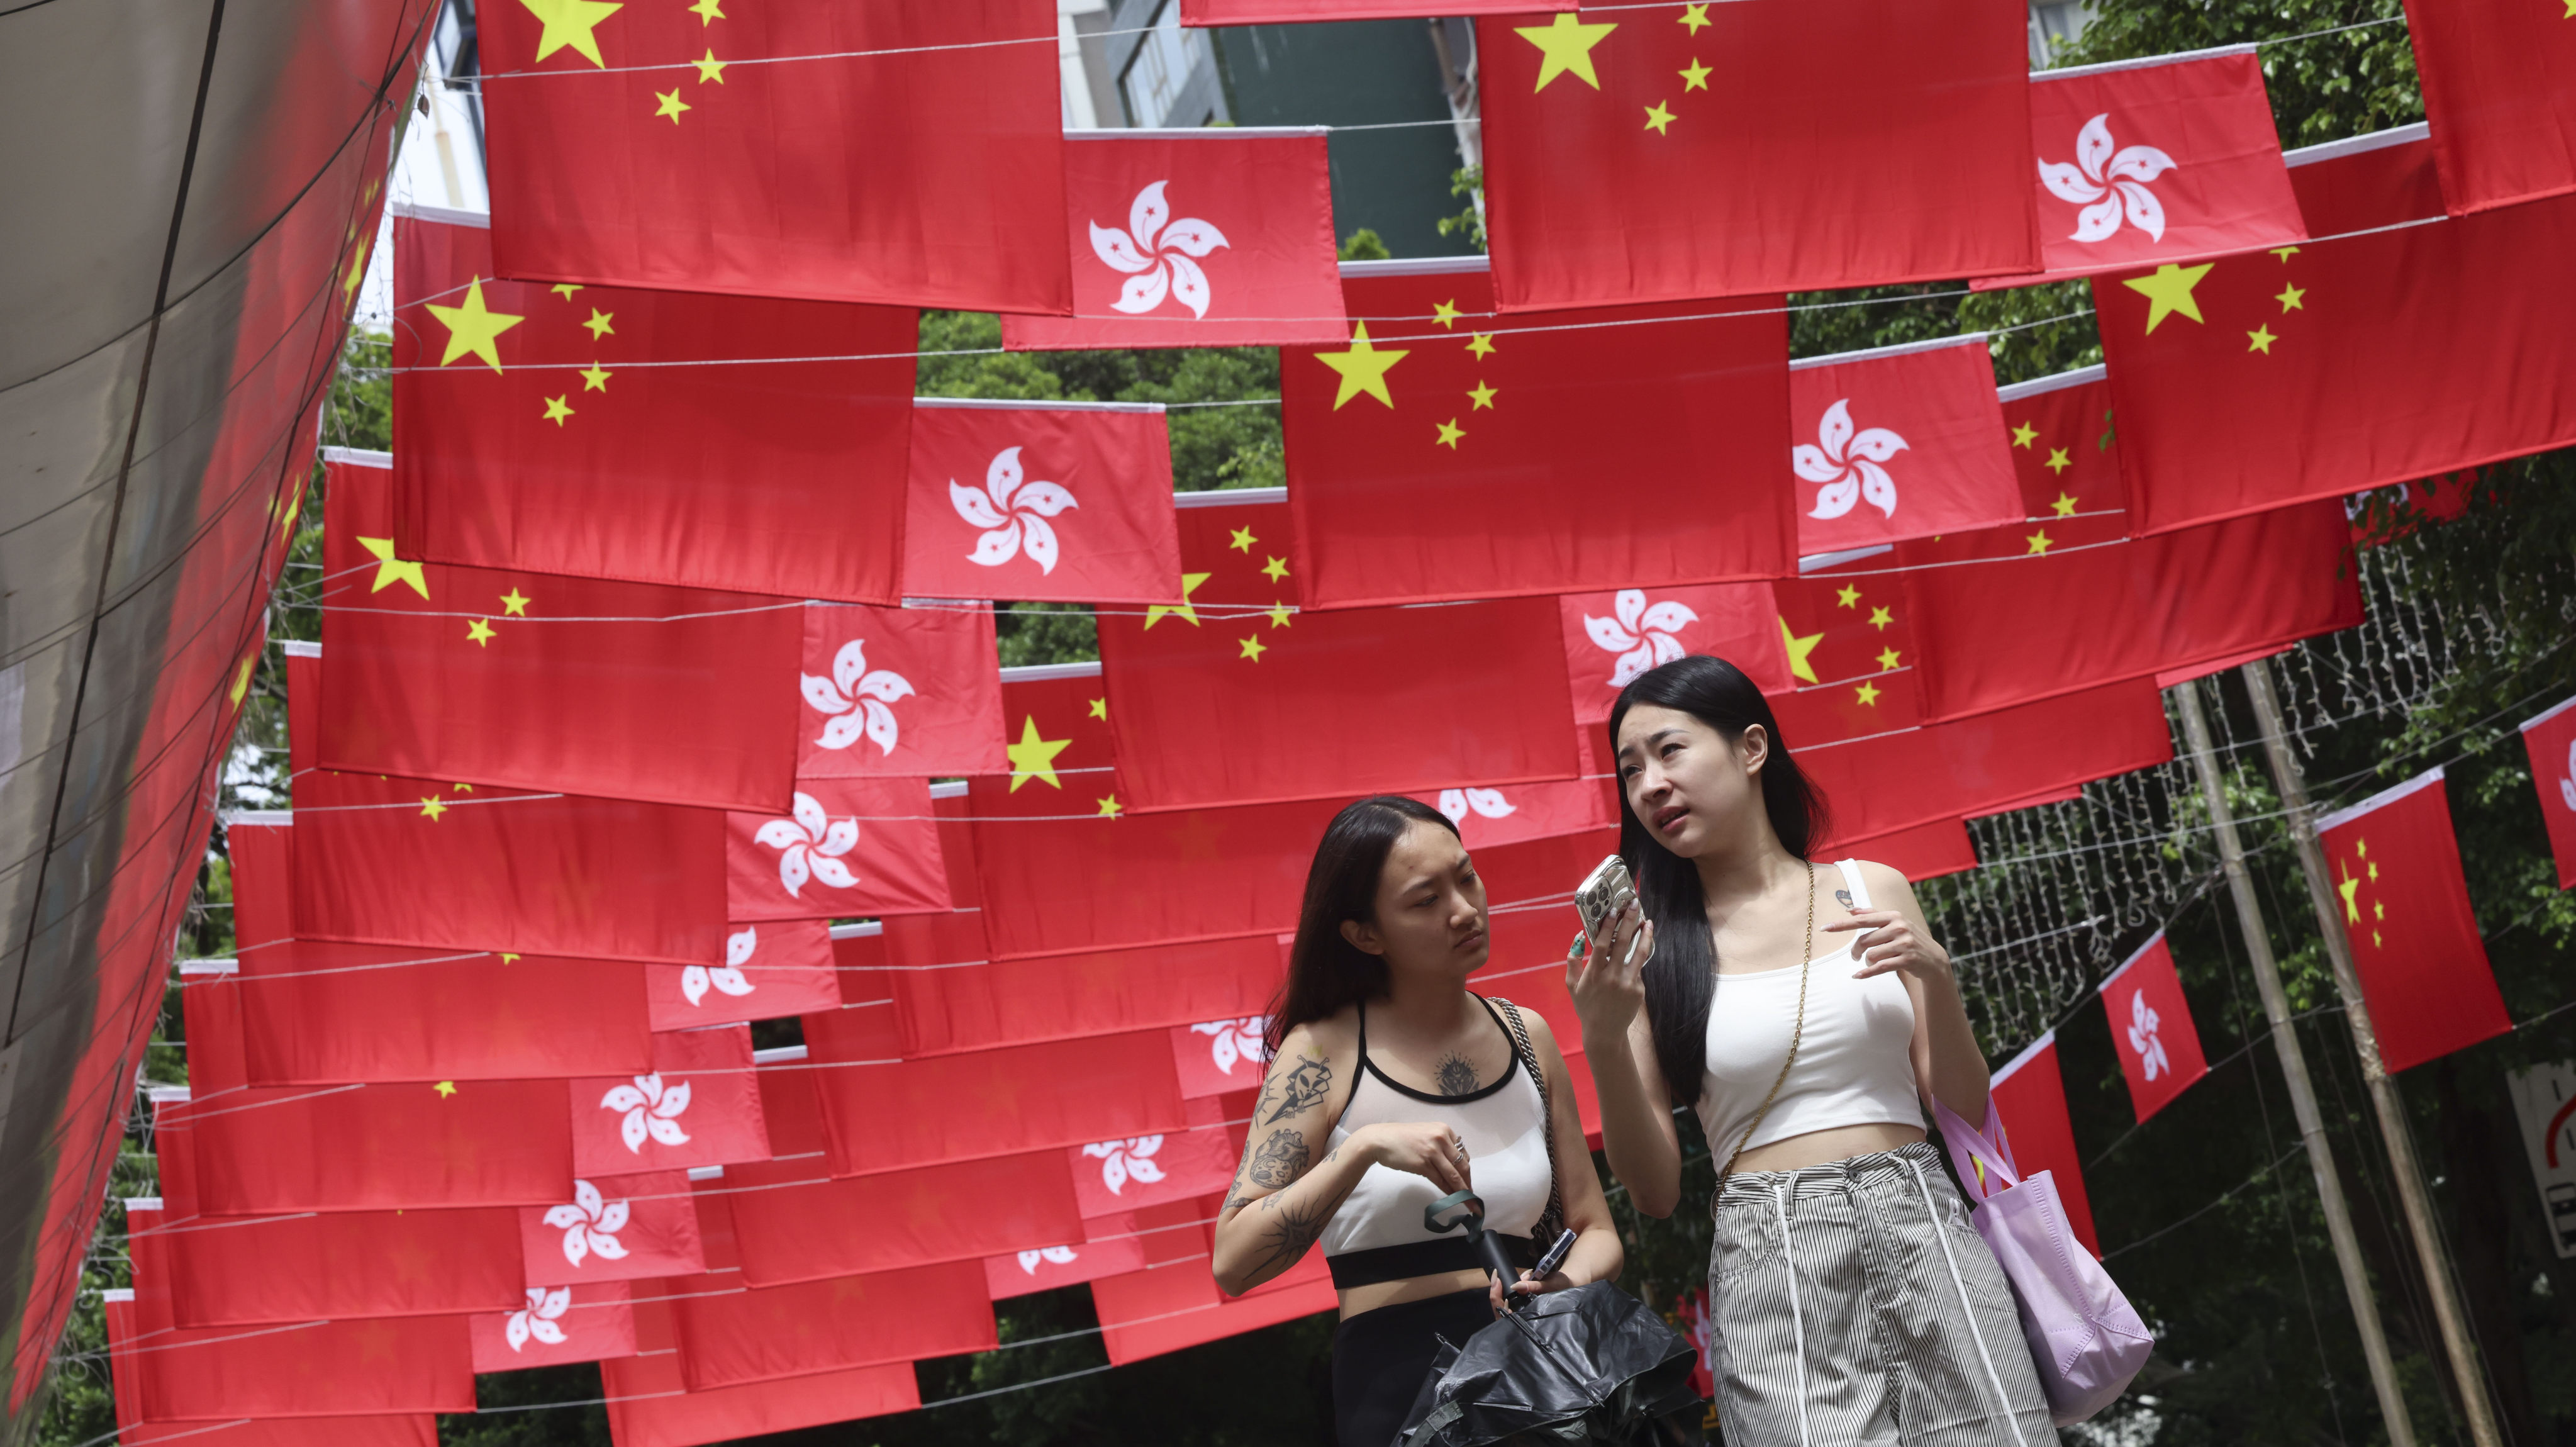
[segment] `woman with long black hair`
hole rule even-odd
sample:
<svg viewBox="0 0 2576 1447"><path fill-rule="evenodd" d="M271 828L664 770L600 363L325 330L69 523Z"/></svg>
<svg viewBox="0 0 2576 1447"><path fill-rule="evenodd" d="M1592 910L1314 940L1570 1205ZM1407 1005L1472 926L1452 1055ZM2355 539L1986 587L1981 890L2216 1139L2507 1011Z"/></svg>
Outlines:
<svg viewBox="0 0 2576 1447"><path fill-rule="evenodd" d="M1640 896L1596 941L1578 936L1567 971L1601 1105L1608 1161L1639 1209L1660 1217L1677 1207L1682 1176L1675 1104L1694 1106L1719 1169L1709 1281L1717 1407L1729 1443L2037 1447L2056 1440L2008 1286L1927 1141L1923 1119L1935 1099L1971 1123L1984 1122L1989 1079L1950 965L1898 871L1849 858L1819 868L1810 853L1825 831L1823 802L1789 754L1768 701L1733 664L1697 655L1657 666L1625 687L1608 720L1622 797L1622 847Z"/></svg>
<svg viewBox="0 0 2576 1447"><path fill-rule="evenodd" d="M1341 1301L1332 1359L1335 1414L1343 1447L1385 1447L1401 1428L1443 1335L1460 1345L1502 1309L1504 1285L1487 1280L1467 1240L1427 1230L1423 1208L1452 1192L1471 1188L1485 1201L1486 1221L1524 1270L1512 1293L1556 1291L1618 1275L1623 1257L1577 1116L1564 1063L1544 1019L1465 988L1490 955L1486 891L1451 821L1417 800L1381 795L1345 807L1326 830L1310 870L1287 978L1268 1021L1269 1066L1253 1112L1246 1153L1217 1222L1212 1265L1219 1286L1234 1295L1279 1276L1321 1242ZM1579 1239L1559 1269L1541 1281L1528 1269L1544 1246L1530 1237L1555 1212Z"/></svg>

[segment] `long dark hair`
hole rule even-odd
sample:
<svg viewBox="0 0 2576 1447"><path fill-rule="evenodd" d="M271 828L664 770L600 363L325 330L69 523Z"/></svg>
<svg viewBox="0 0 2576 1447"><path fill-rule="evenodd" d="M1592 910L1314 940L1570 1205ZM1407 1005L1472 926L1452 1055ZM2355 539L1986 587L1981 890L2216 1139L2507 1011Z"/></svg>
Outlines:
<svg viewBox="0 0 2576 1447"><path fill-rule="evenodd" d="M1621 852L1635 878L1643 910L1655 929L1656 951L1643 970L1645 1003L1657 1061L1675 1102L1696 1104L1703 1093L1706 1039L1717 959L1697 865L1663 846L1632 811L1623 785L1620 790ZM1614 755L1622 720L1634 705L1658 706L1691 714L1734 743L1752 725L1764 727L1770 749L1759 774L1765 811L1775 835L1791 854L1804 860L1828 831L1825 798L1790 755L1771 706L1740 668L1720 658L1694 654L1660 665L1630 682L1616 700L1607 722Z"/></svg>
<svg viewBox="0 0 2576 1447"><path fill-rule="evenodd" d="M1360 800L1342 809L1326 828L1311 863L1286 978L1271 1006L1265 1032L1266 1053L1275 1056L1289 1028L1334 1015L1342 1006L1384 994L1389 983L1385 959L1357 948L1340 932L1343 921L1373 921L1381 878L1392 847L1414 823L1432 823L1456 835L1456 825L1438 810L1407 796L1381 795Z"/></svg>

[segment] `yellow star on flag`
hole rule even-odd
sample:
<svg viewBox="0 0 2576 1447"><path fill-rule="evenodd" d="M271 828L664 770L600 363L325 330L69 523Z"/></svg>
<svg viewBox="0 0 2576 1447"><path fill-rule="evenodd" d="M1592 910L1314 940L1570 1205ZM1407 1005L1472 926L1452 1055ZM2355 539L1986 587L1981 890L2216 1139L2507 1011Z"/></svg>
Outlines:
<svg viewBox="0 0 2576 1447"><path fill-rule="evenodd" d="M673 121L675 126L679 123L680 114L693 108L679 98L679 92L677 88L667 93L655 93L658 103L655 118L668 117Z"/></svg>
<svg viewBox="0 0 2576 1447"><path fill-rule="evenodd" d="M1684 5L1684 12L1677 22L1683 25L1693 34L1713 23L1706 17L1707 3L1689 3Z"/></svg>
<svg viewBox="0 0 2576 1447"><path fill-rule="evenodd" d="M436 1083L432 1089L442 1098L452 1097L458 1093L458 1088L453 1081L443 1080Z"/></svg>
<svg viewBox="0 0 2576 1447"><path fill-rule="evenodd" d="M469 354L480 358L497 373L503 371L495 343L498 336L519 324L524 317L490 311L484 302L478 276L470 280L464 305L452 307L429 302L427 309L449 332L448 340L440 363L443 367Z"/></svg>
<svg viewBox="0 0 2576 1447"><path fill-rule="evenodd" d="M2025 538L2029 548L2026 555L2044 555L2055 542L2046 535L2044 528Z"/></svg>
<svg viewBox="0 0 2576 1447"><path fill-rule="evenodd" d="M1495 349L1493 334L1472 334L1467 349L1480 359L1490 355Z"/></svg>
<svg viewBox="0 0 2576 1447"><path fill-rule="evenodd" d="M488 642L495 634L488 618L469 620L467 640L475 642L480 646L488 646Z"/></svg>
<svg viewBox="0 0 2576 1447"><path fill-rule="evenodd" d="M2027 422L2015 427L2012 433L2013 446L2027 449L2032 447L2037 435L2037 430Z"/></svg>
<svg viewBox="0 0 2576 1447"><path fill-rule="evenodd" d="M535 60L542 61L568 45L596 65L604 68L604 61L593 32L596 26L622 7L622 3L606 3L602 0L520 0L521 5L543 25Z"/></svg>
<svg viewBox="0 0 2576 1447"><path fill-rule="evenodd" d="M1024 717L1024 730L1019 742L1006 745L1006 755L1012 767L1010 791L1014 793L1029 779L1035 778L1061 790L1061 783L1054 766L1054 759L1071 744L1071 740L1051 741L1043 739L1031 714Z"/></svg>
<svg viewBox="0 0 2576 1447"><path fill-rule="evenodd" d="M2249 352L2258 351L2268 356L2271 344L2278 339L2274 334L2270 333L2267 325L2248 332L2249 342Z"/></svg>
<svg viewBox="0 0 2576 1447"><path fill-rule="evenodd" d="M691 62L698 70L698 81L702 84L710 82L723 83L722 71L728 63L713 57L711 45L702 59Z"/></svg>
<svg viewBox="0 0 2576 1447"><path fill-rule="evenodd" d="M1453 329L1455 321L1460 314L1455 302L1451 300L1434 304L1433 320L1447 329Z"/></svg>
<svg viewBox="0 0 2576 1447"><path fill-rule="evenodd" d="M523 956L519 954L505 952L498 957L506 964L518 962Z"/></svg>
<svg viewBox="0 0 2576 1447"><path fill-rule="evenodd" d="M436 795L422 797L420 813L435 822L451 807Z"/></svg>
<svg viewBox="0 0 2576 1447"><path fill-rule="evenodd" d="M604 313L593 307L590 318L581 324L590 330L595 340L604 334L613 333L613 313Z"/></svg>
<svg viewBox="0 0 2576 1447"><path fill-rule="evenodd" d="M720 0L698 0L687 8L688 12L700 15L703 27L710 26L713 20L719 18L727 18L720 8Z"/></svg>
<svg viewBox="0 0 2576 1447"><path fill-rule="evenodd" d="M1258 540L1248 527L1233 529L1229 547L1235 550L1248 553L1252 547Z"/></svg>
<svg viewBox="0 0 2576 1447"><path fill-rule="evenodd" d="M1706 90L1706 76L1712 73L1711 68L1704 66L1694 56L1690 66L1678 72L1685 82L1685 90Z"/></svg>
<svg viewBox="0 0 2576 1447"><path fill-rule="evenodd" d="M1856 690L1856 700L1860 705L1874 707L1881 691L1871 684L1863 682Z"/></svg>
<svg viewBox="0 0 2576 1447"><path fill-rule="evenodd" d="M2151 334L2168 315L2178 312L2197 323L2204 321L2192 289L2214 268L2214 262L2186 268L2168 262L2149 276L2127 279L2123 284L2150 299L2151 307L2144 331Z"/></svg>
<svg viewBox="0 0 2576 1447"><path fill-rule="evenodd" d="M1812 683L1820 681L1810 661L1810 656L1824 636L1823 632L1802 637L1795 635L1784 615L1778 618L1782 639L1793 677Z"/></svg>
<svg viewBox="0 0 2576 1447"><path fill-rule="evenodd" d="M2347 865L2337 887L2347 912L2347 923L2359 923L2361 918L2357 903L2357 893L2363 881L2352 876Z"/></svg>
<svg viewBox="0 0 2576 1447"><path fill-rule="evenodd" d="M1668 128L1675 116L1662 102L1645 108L1645 128L1654 131L1659 135L1668 134Z"/></svg>
<svg viewBox="0 0 2576 1447"><path fill-rule="evenodd" d="M2303 304L2305 290L2294 285L2285 285L2285 290L2274 298L2281 304L2284 312L2295 309L2304 309Z"/></svg>
<svg viewBox="0 0 2576 1447"><path fill-rule="evenodd" d="M1106 702L1105 697L1088 700L1088 717L1106 721Z"/></svg>
<svg viewBox="0 0 2576 1447"><path fill-rule="evenodd" d="M1883 632L1892 622L1892 613L1888 607L1873 607L1867 623Z"/></svg>
<svg viewBox="0 0 2576 1447"><path fill-rule="evenodd" d="M1123 807L1113 794L1097 800L1099 817L1114 818L1119 816Z"/></svg>
<svg viewBox="0 0 2576 1447"><path fill-rule="evenodd" d="M235 706L240 705L246 694L256 666L257 658L256 656L242 660L234 682L229 691L229 702Z"/></svg>
<svg viewBox="0 0 2576 1447"><path fill-rule="evenodd" d="M1274 627L1280 629L1289 628L1294 610L1283 604L1276 603L1266 612Z"/></svg>
<svg viewBox="0 0 2576 1447"><path fill-rule="evenodd" d="M573 295L583 288L579 284L565 283L558 283L548 289L567 300L571 299Z"/></svg>
<svg viewBox="0 0 2576 1447"><path fill-rule="evenodd" d="M355 540L380 562L370 592L379 592L396 581L407 584L424 599L429 598L422 562L395 558L393 539L360 537Z"/></svg>
<svg viewBox="0 0 2576 1447"><path fill-rule="evenodd" d="M565 419L574 414L568 404L568 394L546 399L545 404L546 409L542 420L554 421L560 428Z"/></svg>
<svg viewBox="0 0 2576 1447"><path fill-rule="evenodd" d="M501 596L500 600L505 604L505 616L526 616L526 606L530 600L514 586L510 592Z"/></svg>
<svg viewBox="0 0 2576 1447"><path fill-rule="evenodd" d="M1239 640L1241 650L1239 657L1257 663L1266 648L1258 639L1258 634L1253 634Z"/></svg>
<svg viewBox="0 0 2576 1447"><path fill-rule="evenodd" d="M358 239L353 246L342 284L345 299L353 299L365 276L365 264L372 237Z"/></svg>
<svg viewBox="0 0 2576 1447"><path fill-rule="evenodd" d="M1897 669L1900 665L1900 652L1892 647L1883 649L1877 656L1877 660L1881 665L1883 671L1891 671Z"/></svg>
<svg viewBox="0 0 2576 1447"><path fill-rule="evenodd" d="M1468 393L1472 403L1472 409L1487 409L1491 407L1493 397L1498 395L1498 391L1486 385L1479 379L1478 385Z"/></svg>
<svg viewBox="0 0 2576 1447"><path fill-rule="evenodd" d="M1185 573L1182 577L1183 603L1176 605L1150 605L1143 628L1149 629L1166 616L1176 616L1195 627L1200 624L1190 600L1197 587L1203 584L1212 575L1208 573Z"/></svg>
<svg viewBox="0 0 2576 1447"><path fill-rule="evenodd" d="M585 390L604 392L606 383L613 374L595 361L592 365L578 374L583 378Z"/></svg>
<svg viewBox="0 0 2576 1447"><path fill-rule="evenodd" d="M1860 597L1860 590L1855 585L1845 585L1838 589L1836 595L1837 605L1846 608L1856 608Z"/></svg>
<svg viewBox="0 0 2576 1447"><path fill-rule="evenodd" d="M1544 58L1532 93L1542 92L1557 75L1570 73L1597 91L1600 85L1589 52L1617 27L1615 23L1582 23L1574 13L1558 13L1548 26L1516 27L1514 32L1538 48Z"/></svg>
<svg viewBox="0 0 2576 1447"><path fill-rule="evenodd" d="M1367 393L1392 409L1393 403L1385 378L1387 371L1409 354L1409 349L1379 349L1369 340L1364 321L1355 324L1352 346L1343 352L1316 352L1316 358L1335 371L1340 379L1334 406L1335 411L1360 394Z"/></svg>
<svg viewBox="0 0 2576 1447"><path fill-rule="evenodd" d="M1449 421L1437 424L1438 435L1436 441L1440 445L1446 445L1454 451L1463 435L1463 430L1456 426L1454 418Z"/></svg>
<svg viewBox="0 0 2576 1447"><path fill-rule="evenodd" d="M2051 448L2049 457L2042 465L2048 468L2055 474L2061 475L2072 463L2067 449Z"/></svg>
<svg viewBox="0 0 2576 1447"><path fill-rule="evenodd" d="M1289 573L1289 569L1283 558L1271 555L1260 570L1274 583L1284 579Z"/></svg>
<svg viewBox="0 0 2576 1447"><path fill-rule="evenodd" d="M2071 517L2075 512L2078 505L2077 500L2072 494L2063 492L2051 504L2055 515L2061 517Z"/></svg>
<svg viewBox="0 0 2576 1447"><path fill-rule="evenodd" d="M2272 249L2270 253L2276 256L2285 266L2291 257L2299 252L2300 248L2296 246L2287 246Z"/></svg>

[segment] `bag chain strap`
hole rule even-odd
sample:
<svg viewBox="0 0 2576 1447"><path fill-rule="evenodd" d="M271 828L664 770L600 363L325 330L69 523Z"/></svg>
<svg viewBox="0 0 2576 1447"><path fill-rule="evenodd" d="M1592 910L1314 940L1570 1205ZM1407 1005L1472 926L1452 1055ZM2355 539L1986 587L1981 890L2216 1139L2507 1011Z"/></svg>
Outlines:
<svg viewBox="0 0 2576 1447"><path fill-rule="evenodd" d="M1795 1060L1803 1034L1803 1016L1813 955L1814 916L1816 895L1813 860L1807 860L1807 915L1805 949L1802 956L1799 994L1793 1033L1787 1056L1764 1101L1740 1138L1737 1146L1718 1176L1717 1189L1712 1195L1712 1209L1729 1176L1785 1084Z"/></svg>
<svg viewBox="0 0 2576 1447"><path fill-rule="evenodd" d="M1552 1104L1548 1087L1520 1012L1513 1003L1500 997L1491 997L1508 1022L1517 1054L1537 1089L1542 1105L1542 1126L1550 1172L1548 1202L1537 1223L1537 1249L1544 1253L1564 1230L1564 1216L1553 1134Z"/></svg>

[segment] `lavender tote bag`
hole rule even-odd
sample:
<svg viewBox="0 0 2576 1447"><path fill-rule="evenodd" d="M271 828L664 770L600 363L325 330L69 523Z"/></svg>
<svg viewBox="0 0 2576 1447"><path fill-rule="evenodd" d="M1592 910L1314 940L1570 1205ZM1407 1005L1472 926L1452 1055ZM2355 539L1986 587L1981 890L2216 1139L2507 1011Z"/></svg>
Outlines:
<svg viewBox="0 0 2576 1447"><path fill-rule="evenodd" d="M2154 1341L2141 1320L2099 1262L2075 1239L2050 1172L2021 1175L1989 1102L1985 1132L1978 1131L1936 1100L1933 1107L1959 1180L1974 1202L1971 1221L2001 1266L2013 1290L2025 1336L2055 1424L2062 1427L2086 1420L2117 1399L2146 1362Z"/></svg>

